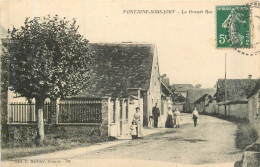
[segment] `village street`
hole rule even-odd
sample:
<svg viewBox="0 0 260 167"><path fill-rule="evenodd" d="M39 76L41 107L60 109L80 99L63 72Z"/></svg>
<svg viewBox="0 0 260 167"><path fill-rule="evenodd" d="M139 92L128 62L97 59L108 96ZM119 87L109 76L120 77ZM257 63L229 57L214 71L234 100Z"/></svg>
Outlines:
<svg viewBox="0 0 260 167"><path fill-rule="evenodd" d="M101 144L99 149L95 149L91 150L89 147L70 150L68 150L63 153L60 151L55 153L45 154L33 157L22 158L22 159L33 160L53 160L53 162L63 159L69 160L71 162L60 165L70 166L74 163L86 164L88 166L109 166L115 163L112 159L119 159L115 161L121 166L126 163L132 163L150 166L148 165L154 161L160 164L180 164L177 166L183 166L183 164L203 165L212 164L224 166L233 166L234 162L240 159L243 153L235 147L235 134L237 129L236 125L230 122L213 117L201 115L198 121L198 127L194 128L192 123L191 114L182 114L182 121L184 125L177 129L156 129L157 133L146 136L142 139L132 140L125 140L115 141L119 143L110 145L107 143Z"/></svg>
<svg viewBox="0 0 260 167"><path fill-rule="evenodd" d="M235 139L236 125L227 121L208 116L201 116L198 121L199 125L195 129L193 126L191 116L190 114L183 114L182 120L187 123L177 129L175 128L169 131L144 137L143 139L135 140L112 147L85 154L76 158L89 159L137 159L144 160L163 161L176 163L195 164L220 163L225 163L234 162L240 159L242 154L235 146Z"/></svg>

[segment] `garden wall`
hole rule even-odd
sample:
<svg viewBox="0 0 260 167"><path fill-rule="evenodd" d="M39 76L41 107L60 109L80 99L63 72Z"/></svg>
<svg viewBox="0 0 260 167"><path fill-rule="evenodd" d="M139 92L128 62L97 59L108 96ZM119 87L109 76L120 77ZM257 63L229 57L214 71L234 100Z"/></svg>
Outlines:
<svg viewBox="0 0 260 167"><path fill-rule="evenodd" d="M92 125L93 126L80 125L74 126L76 125L45 125L45 141L59 139L73 139L76 141L80 140L84 141L89 140L90 135L91 136L95 136L108 137L106 136L101 136L103 130L99 128L102 126ZM10 137L9 144L12 146L21 145L25 146L29 146L34 144L36 140L36 125L11 125L10 128Z"/></svg>
<svg viewBox="0 0 260 167"><path fill-rule="evenodd" d="M238 118L243 118L248 119L248 115L247 102L246 104L242 103L243 104L237 103L239 104L227 104L226 107L226 115L228 116L232 116ZM218 109L217 113L224 116L225 114L225 105L218 105Z"/></svg>
<svg viewBox="0 0 260 167"><path fill-rule="evenodd" d="M257 133L260 133L260 94L258 91L255 95L248 99L248 117L249 121L256 130L257 131L259 132ZM260 137L260 134L257 135L259 135Z"/></svg>

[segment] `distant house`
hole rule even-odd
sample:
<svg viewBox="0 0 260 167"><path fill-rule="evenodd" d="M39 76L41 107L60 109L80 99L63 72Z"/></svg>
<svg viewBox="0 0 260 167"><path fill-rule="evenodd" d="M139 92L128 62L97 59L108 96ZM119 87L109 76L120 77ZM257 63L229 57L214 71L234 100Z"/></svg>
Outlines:
<svg viewBox="0 0 260 167"><path fill-rule="evenodd" d="M248 118L248 97L252 95L256 90L258 88L258 84L259 80L257 79L226 79L226 81L223 79L219 79L217 83L217 91L215 96L218 104L218 113L222 115L233 116L240 118ZM226 89L226 94L225 92Z"/></svg>
<svg viewBox="0 0 260 167"><path fill-rule="evenodd" d="M200 112L198 113L216 113L217 106L216 105L216 101L212 95L206 94L205 94L196 101L195 100L195 105L196 109Z"/></svg>
<svg viewBox="0 0 260 167"><path fill-rule="evenodd" d="M90 51L93 55L91 62L92 62L92 73L90 81L85 88L80 94L74 97L101 97L108 96L114 98L129 98L127 97L143 98L143 125L148 126L149 117L151 116L152 107L154 106L157 101L159 108L161 108L162 89L162 85L159 72L158 56L157 53L156 46L152 44L117 43L114 44L110 43L90 43L89 45Z"/></svg>
<svg viewBox="0 0 260 167"><path fill-rule="evenodd" d="M194 88L192 84L173 84L172 87L173 85L174 93L178 95L179 94L180 94L184 97L186 98L188 89L190 89Z"/></svg>
<svg viewBox="0 0 260 167"><path fill-rule="evenodd" d="M192 112L194 110L195 106L195 102L204 96L214 96L216 92L216 89L214 88L195 88L191 89L188 89L187 92L186 102L184 106L185 113L186 112Z"/></svg>

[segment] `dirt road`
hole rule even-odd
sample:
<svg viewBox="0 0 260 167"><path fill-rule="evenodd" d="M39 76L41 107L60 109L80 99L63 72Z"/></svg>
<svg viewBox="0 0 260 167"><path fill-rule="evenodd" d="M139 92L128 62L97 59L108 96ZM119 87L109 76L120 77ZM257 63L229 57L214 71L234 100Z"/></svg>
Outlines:
<svg viewBox="0 0 260 167"><path fill-rule="evenodd" d="M182 120L187 123L177 129L175 128L163 133L155 134L147 136L142 139L134 140L118 145L104 149L88 153L74 158L79 159L127 159L144 160L161 161L188 164L200 164L223 163L235 162L241 158L242 154L241 150L236 149L235 144L235 133L237 129L236 125L230 122L209 116L200 116L197 128L193 127L191 116L190 114L183 115Z"/></svg>
<svg viewBox="0 0 260 167"><path fill-rule="evenodd" d="M235 161L240 160L242 156L242 150L237 149L235 146L235 134L237 129L236 125L230 122L209 116L200 116L197 127L193 127L193 123L191 118L191 114L182 114L182 121L183 123L180 128L168 129L163 128L146 130L151 132L151 130L155 132L154 134L146 136L142 139L132 140L122 140L104 143L90 147L77 148L69 150L59 151L51 153L19 159L11 162L9 161L2 162L2 166L7 167L15 166L22 167L25 165L28 167L38 166L39 167L55 167L87 166L96 167L108 167L112 166L123 167L143 166L141 167L162 166L187 167L233 167Z"/></svg>

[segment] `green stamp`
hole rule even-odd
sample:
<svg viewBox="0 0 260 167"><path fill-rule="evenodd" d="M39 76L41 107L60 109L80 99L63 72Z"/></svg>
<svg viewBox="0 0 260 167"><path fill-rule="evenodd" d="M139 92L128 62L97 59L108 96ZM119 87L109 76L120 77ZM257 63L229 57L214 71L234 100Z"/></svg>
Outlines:
<svg viewBox="0 0 260 167"><path fill-rule="evenodd" d="M217 48L247 48L251 47L251 41L250 20L250 10L249 6L245 5L234 5L230 6L216 6L216 14L217 30L216 32L217 36L216 41L217 39Z"/></svg>

